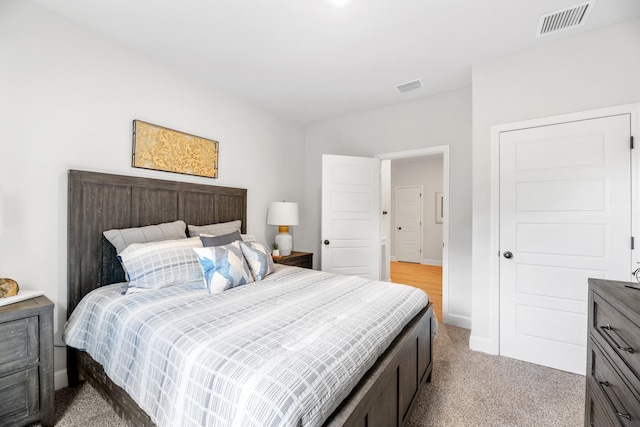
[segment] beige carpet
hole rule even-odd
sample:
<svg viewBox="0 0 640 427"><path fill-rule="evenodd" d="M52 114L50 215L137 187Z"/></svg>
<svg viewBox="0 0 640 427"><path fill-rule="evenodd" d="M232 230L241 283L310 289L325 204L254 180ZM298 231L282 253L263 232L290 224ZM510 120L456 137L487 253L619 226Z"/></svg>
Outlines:
<svg viewBox="0 0 640 427"><path fill-rule="evenodd" d="M441 324L434 344L434 365L431 384L426 387L418 401L409 423L409 427L428 426L582 426L584 422L584 403L585 377L508 358L471 351L468 347L470 331L463 329Z"/></svg>
<svg viewBox="0 0 640 427"><path fill-rule="evenodd" d="M434 348L434 368L431 382L421 394L409 423L409 427L436 426L583 426L584 391L585 381L584 377L511 359L474 352L468 349L469 331L446 325L440 325ZM75 389L64 388L56 392L56 426L79 426L106 427L126 425L90 385L85 384Z"/></svg>

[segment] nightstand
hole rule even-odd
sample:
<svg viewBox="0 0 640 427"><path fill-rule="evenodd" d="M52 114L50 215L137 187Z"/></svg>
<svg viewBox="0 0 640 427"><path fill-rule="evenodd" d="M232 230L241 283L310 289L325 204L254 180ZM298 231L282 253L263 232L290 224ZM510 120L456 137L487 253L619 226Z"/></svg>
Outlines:
<svg viewBox="0 0 640 427"><path fill-rule="evenodd" d="M53 303L43 296L30 299L1 307L0 309L0 426L21 426L40 421L43 427L54 425L55 419L54 401L53 342Z"/></svg>
<svg viewBox="0 0 640 427"><path fill-rule="evenodd" d="M312 259L313 257L313 253L305 252L298 252L294 251L289 255L278 258L274 258L274 262L279 264L304 268L313 269L313 263Z"/></svg>

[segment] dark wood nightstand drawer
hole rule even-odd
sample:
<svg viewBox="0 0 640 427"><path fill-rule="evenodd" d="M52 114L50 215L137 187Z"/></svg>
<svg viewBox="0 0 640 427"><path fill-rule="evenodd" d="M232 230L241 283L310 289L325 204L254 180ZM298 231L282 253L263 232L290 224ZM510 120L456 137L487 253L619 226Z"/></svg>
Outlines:
<svg viewBox="0 0 640 427"><path fill-rule="evenodd" d="M293 251L290 255L277 258L274 258L274 262L279 264L304 268L313 269L313 260L312 262L313 253L305 252L297 252Z"/></svg>
<svg viewBox="0 0 640 427"><path fill-rule="evenodd" d="M26 419L39 411L39 402L38 383L39 383L38 366L30 369L17 372L0 378L0 425L8 426Z"/></svg>
<svg viewBox="0 0 640 427"><path fill-rule="evenodd" d="M40 296L0 307L0 426L25 426L39 421L43 427L53 426L55 422L54 398L53 333L53 303L44 296Z"/></svg>
<svg viewBox="0 0 640 427"><path fill-rule="evenodd" d="M34 316L0 324L0 359L0 376L4 373L28 366L38 361L39 353L39 348L38 343L39 339L38 320L38 316Z"/></svg>

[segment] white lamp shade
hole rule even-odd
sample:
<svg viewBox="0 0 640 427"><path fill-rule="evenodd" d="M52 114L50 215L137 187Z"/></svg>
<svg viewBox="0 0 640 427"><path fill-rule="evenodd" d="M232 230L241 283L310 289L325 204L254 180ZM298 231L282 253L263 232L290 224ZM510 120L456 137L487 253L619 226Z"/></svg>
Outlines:
<svg viewBox="0 0 640 427"><path fill-rule="evenodd" d="M298 225L299 223L298 204L291 202L272 202L269 208L267 220L267 224L271 225L286 226Z"/></svg>

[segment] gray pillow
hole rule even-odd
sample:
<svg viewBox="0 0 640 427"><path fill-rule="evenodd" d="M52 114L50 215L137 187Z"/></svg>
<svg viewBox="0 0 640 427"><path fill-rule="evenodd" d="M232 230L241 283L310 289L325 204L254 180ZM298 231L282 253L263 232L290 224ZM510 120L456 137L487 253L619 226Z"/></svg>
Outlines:
<svg viewBox="0 0 640 427"><path fill-rule="evenodd" d="M229 221L231 222L213 224L200 226L188 225L188 231L190 237L200 236L202 234L216 235L215 236L232 233L232 232L241 230L241 220Z"/></svg>
<svg viewBox="0 0 640 427"><path fill-rule="evenodd" d="M236 241L241 241L242 239L240 232L236 230L232 233L222 235L212 236L205 236L201 235L200 239L204 247L223 246L232 243Z"/></svg>
<svg viewBox="0 0 640 427"><path fill-rule="evenodd" d="M135 243L143 243L186 238L186 225L184 221L179 220L173 222L134 228L108 230L102 233L105 237L116 249L117 254L121 253L128 245Z"/></svg>

